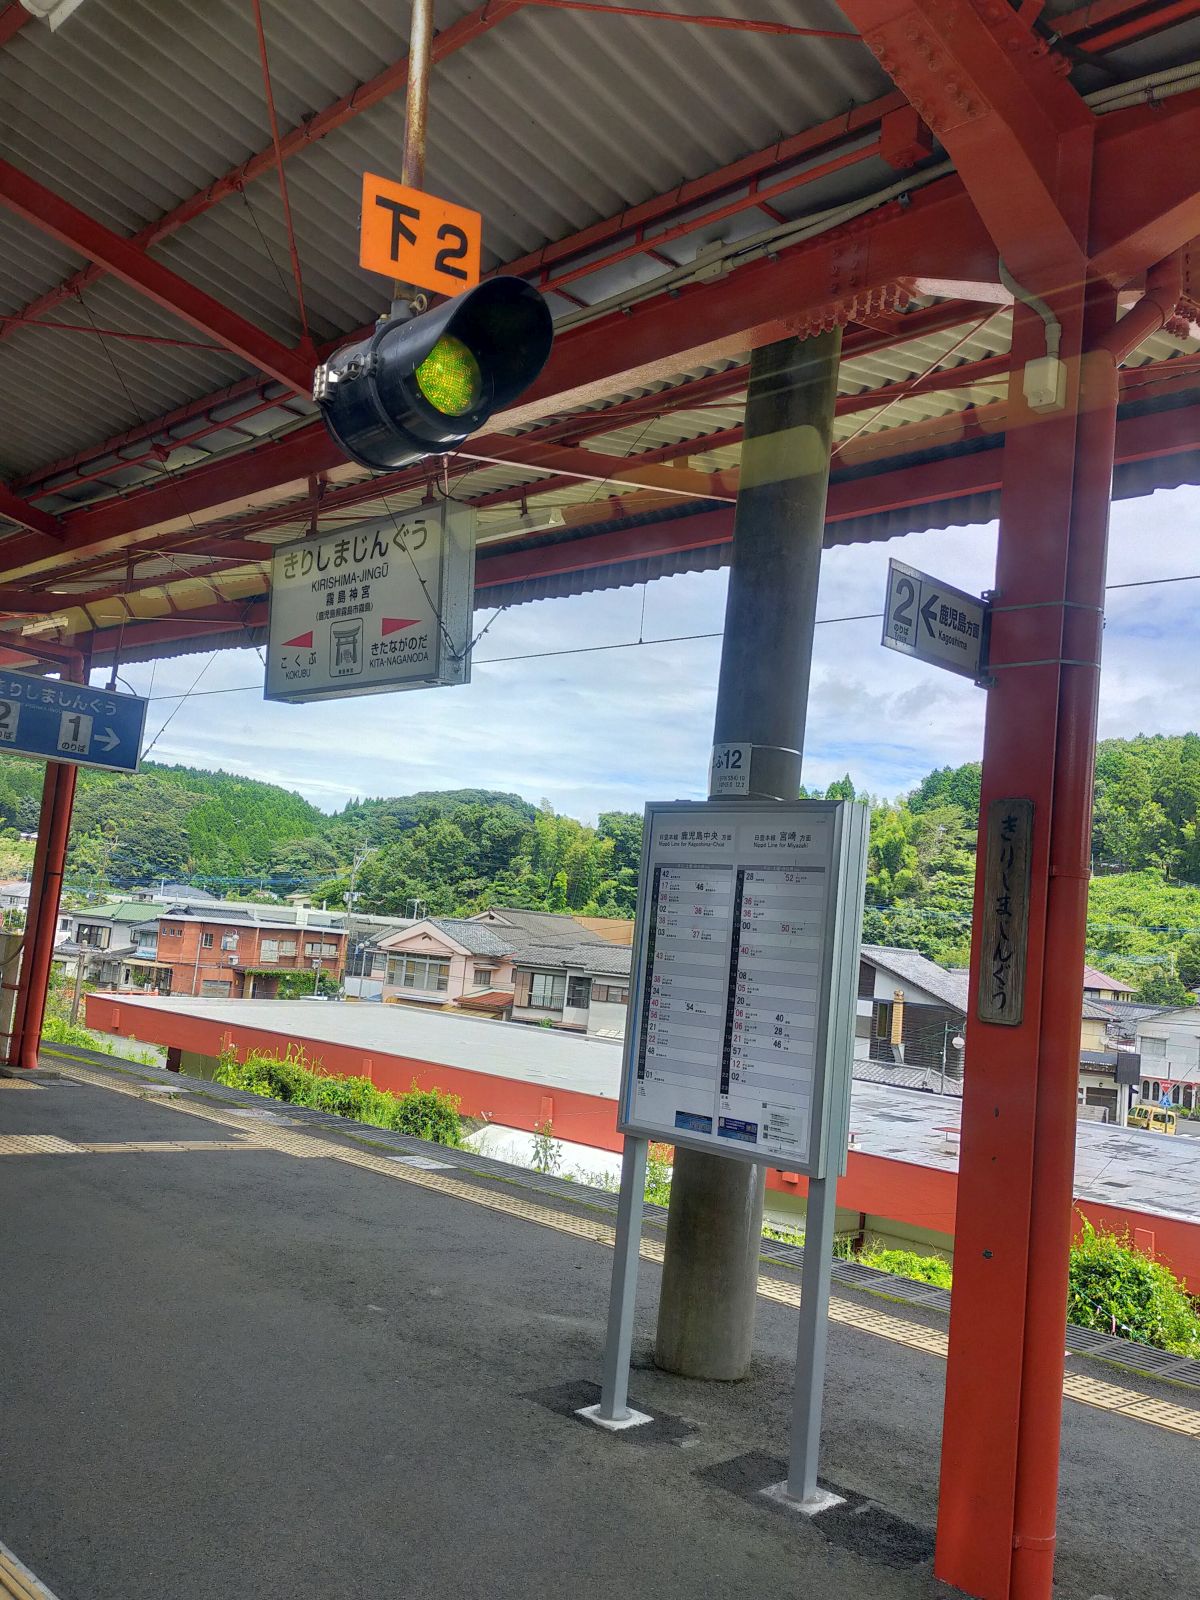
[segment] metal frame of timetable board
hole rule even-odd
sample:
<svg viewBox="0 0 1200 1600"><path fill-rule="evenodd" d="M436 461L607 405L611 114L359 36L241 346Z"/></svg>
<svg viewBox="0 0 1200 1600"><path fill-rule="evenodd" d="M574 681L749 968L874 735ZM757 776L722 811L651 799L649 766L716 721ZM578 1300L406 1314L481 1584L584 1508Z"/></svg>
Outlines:
<svg viewBox="0 0 1200 1600"><path fill-rule="evenodd" d="M857 986L855 955L859 944L868 822L863 805L837 801L754 802L720 801L648 804L645 815L641 884L633 950L632 981L618 1117L618 1130L815 1177L827 1175L831 1149L837 1153L837 1170L844 1172ZM654 848L656 820L667 815L689 820L686 827L706 831L729 822L742 834L803 830L805 819L829 818L830 842L820 973L816 983L818 1012L813 1053L814 1082L807 1154L801 1157L764 1147L640 1120L635 1102L639 1057L648 1023L652 905L655 869L670 866ZM732 906L723 947L724 1009L722 1034L727 1034L735 1001L732 942L737 932ZM735 888L739 869L805 870L802 861L758 860L738 852L736 841L733 855L710 863L730 867ZM687 863L688 846L673 848L674 865L704 866L703 855ZM717 1080L713 1083L713 1124L718 1125ZM721 1063L715 1062L714 1079L719 1080Z"/></svg>
<svg viewBox="0 0 1200 1600"><path fill-rule="evenodd" d="M836 1201L836 1173L846 1171L857 977L869 829L868 808L854 802L800 801L761 804L720 799L702 803L679 802L647 806L631 1000L619 1118L625 1137L600 1403L582 1409L580 1414L608 1431L629 1428L650 1420L627 1403L648 1141L655 1136L722 1155L808 1173L808 1201L788 1477L765 1491L775 1500L810 1515L839 1500L819 1487L817 1475L824 1387L826 1342ZM810 1125L809 1160L785 1162L774 1152L753 1151L635 1122L627 1115L640 1052L653 882L654 818L669 813L697 819L728 817L751 832L805 817L829 815L831 884L826 899L819 994L825 1001L813 1055L821 1070L820 1116ZM731 912L728 954L736 932Z"/></svg>

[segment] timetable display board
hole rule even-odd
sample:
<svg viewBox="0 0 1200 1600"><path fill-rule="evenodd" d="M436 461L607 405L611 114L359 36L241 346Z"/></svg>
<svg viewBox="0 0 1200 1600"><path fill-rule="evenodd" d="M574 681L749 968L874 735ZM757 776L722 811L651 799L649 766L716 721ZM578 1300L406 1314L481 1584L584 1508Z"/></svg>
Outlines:
<svg viewBox="0 0 1200 1600"><path fill-rule="evenodd" d="M845 1164L868 820L866 808L853 802L806 801L750 805L718 801L647 806L631 1000L619 1121L621 1130L819 1177Z"/></svg>

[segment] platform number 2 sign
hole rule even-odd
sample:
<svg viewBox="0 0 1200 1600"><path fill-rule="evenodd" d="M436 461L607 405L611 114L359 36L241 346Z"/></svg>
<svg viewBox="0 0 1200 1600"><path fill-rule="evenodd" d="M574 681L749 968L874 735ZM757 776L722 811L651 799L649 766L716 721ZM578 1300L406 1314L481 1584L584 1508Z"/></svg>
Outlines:
<svg viewBox="0 0 1200 1600"><path fill-rule="evenodd" d="M475 286L480 278L481 214L368 172L363 177L359 264L365 269L415 287L452 296Z"/></svg>

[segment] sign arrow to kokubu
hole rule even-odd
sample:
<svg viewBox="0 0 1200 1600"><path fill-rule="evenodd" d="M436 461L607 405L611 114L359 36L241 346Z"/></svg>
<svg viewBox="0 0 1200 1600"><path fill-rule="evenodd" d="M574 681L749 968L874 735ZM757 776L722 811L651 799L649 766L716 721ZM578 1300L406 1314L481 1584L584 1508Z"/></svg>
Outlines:
<svg viewBox="0 0 1200 1600"><path fill-rule="evenodd" d="M882 643L889 648L982 682L986 674L990 608L986 601L955 588L893 559L889 564Z"/></svg>
<svg viewBox="0 0 1200 1600"><path fill-rule="evenodd" d="M112 728L106 728L102 734L96 736L95 743L107 752L111 752L120 742L120 738Z"/></svg>

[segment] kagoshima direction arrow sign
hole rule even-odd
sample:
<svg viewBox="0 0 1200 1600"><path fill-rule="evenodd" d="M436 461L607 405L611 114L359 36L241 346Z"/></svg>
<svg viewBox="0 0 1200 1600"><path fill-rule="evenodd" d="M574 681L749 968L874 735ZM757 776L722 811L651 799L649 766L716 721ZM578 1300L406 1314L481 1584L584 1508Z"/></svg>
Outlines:
<svg viewBox="0 0 1200 1600"><path fill-rule="evenodd" d="M147 704L143 698L8 670L0 670L0 751L22 753L66 763L126 771L138 770Z"/></svg>
<svg viewBox="0 0 1200 1600"><path fill-rule="evenodd" d="M887 647L979 681L986 674L989 603L892 559L889 565L882 643Z"/></svg>

